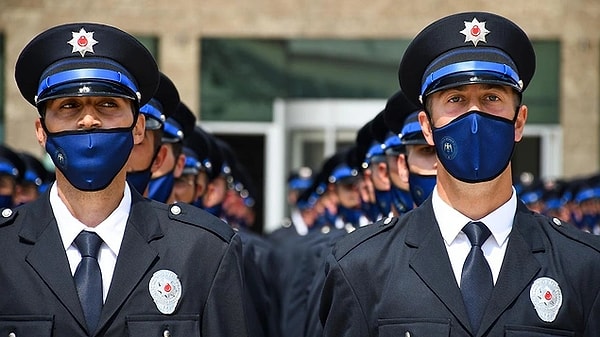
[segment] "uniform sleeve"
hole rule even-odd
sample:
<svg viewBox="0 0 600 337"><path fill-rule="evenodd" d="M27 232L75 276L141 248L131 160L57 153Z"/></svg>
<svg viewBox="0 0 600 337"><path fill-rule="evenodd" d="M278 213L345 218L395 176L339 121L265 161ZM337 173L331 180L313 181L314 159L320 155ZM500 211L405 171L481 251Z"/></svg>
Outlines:
<svg viewBox="0 0 600 337"><path fill-rule="evenodd" d="M222 257L221 263L213 281L202 319L202 336L237 337L248 337L248 332L244 307L244 287L242 267L242 258L241 241L238 234L235 234L232 239Z"/></svg>
<svg viewBox="0 0 600 337"><path fill-rule="evenodd" d="M596 296L589 315L588 318L584 334L584 336L589 337L596 336L600 336L600 291L596 295Z"/></svg>
<svg viewBox="0 0 600 337"><path fill-rule="evenodd" d="M369 332L368 321L354 290L340 265L333 255L329 255L326 264L326 274L321 295L321 302L319 312L320 317L323 328L323 337L335 336L336 337L360 337L369 336Z"/></svg>

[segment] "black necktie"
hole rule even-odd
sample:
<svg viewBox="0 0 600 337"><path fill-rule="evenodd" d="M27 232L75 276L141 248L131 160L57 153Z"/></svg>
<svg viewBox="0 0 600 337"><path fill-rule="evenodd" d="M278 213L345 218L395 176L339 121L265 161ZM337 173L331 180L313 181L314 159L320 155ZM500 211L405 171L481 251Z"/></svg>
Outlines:
<svg viewBox="0 0 600 337"><path fill-rule="evenodd" d="M485 258L481 247L491 233L489 229L482 222L470 222L461 230L466 234L470 241L472 246L463 266L460 288L470 321L474 333L478 331L481 319L493 289L493 282L491 270Z"/></svg>
<svg viewBox="0 0 600 337"><path fill-rule="evenodd" d="M95 233L86 231L82 231L75 240L75 244L80 252L82 259L75 272L74 278L78 293L85 317L88 329L90 336L95 330L99 320L103 302L102 285L102 276L97 258L100 247L102 243L102 239Z"/></svg>

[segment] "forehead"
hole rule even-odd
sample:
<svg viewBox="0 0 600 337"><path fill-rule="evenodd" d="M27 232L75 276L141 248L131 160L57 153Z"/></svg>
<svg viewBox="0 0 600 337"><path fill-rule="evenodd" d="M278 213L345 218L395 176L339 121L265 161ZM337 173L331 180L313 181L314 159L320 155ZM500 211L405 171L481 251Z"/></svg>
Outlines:
<svg viewBox="0 0 600 337"><path fill-rule="evenodd" d="M438 91L441 93L452 91L466 92L469 91L485 91L492 90L504 92L509 93L515 93L514 89L510 87L505 85L496 84L478 83L473 84L467 84L461 85ZM430 96L435 96L436 93L434 93Z"/></svg>

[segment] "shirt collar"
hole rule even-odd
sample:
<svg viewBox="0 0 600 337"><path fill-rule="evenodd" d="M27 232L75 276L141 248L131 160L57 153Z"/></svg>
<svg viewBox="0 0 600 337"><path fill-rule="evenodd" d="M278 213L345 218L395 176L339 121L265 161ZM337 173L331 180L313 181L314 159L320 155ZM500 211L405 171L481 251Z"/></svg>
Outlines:
<svg viewBox="0 0 600 337"><path fill-rule="evenodd" d="M512 228L514 217L516 213L517 203L516 192L513 186L511 198L505 203L491 213L480 219L471 219L467 217L453 208L440 198L436 185L432 195L432 203L435 216L440 228L443 238L447 245L451 245L466 224L470 221L481 221L489 228L498 246L502 246L506 241Z"/></svg>
<svg viewBox="0 0 600 337"><path fill-rule="evenodd" d="M131 193L128 184L125 184L125 188L123 196L117 208L103 221L97 226L93 228L86 226L72 215L69 211L67 207L58 195L56 184L55 182L50 189L50 202L58 227L61 237L63 246L65 250L70 247L77 236L82 230L86 230L96 232L102 239L113 253L118 256L126 225L131 205Z"/></svg>

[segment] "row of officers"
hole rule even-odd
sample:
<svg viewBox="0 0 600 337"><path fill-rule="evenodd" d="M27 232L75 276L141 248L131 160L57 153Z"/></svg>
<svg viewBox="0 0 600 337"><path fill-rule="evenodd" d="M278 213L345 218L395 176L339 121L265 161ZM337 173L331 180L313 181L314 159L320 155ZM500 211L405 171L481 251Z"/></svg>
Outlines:
<svg viewBox="0 0 600 337"><path fill-rule="evenodd" d="M23 49L15 67L15 78L22 95L40 114L34 122L37 139L56 167L49 173L35 157L4 146L0 147L1 194L0 243L0 283L12 293L0 299L0 334L19 336L394 336L600 336L600 237L585 232L598 232L600 185L596 176L567 181L538 182L533 179L512 180L510 158L527 119L527 107L520 101L535 69L535 55L527 35L510 20L488 12L457 13L433 22L416 36L401 60L399 74L401 89L390 97L380 113L358 130L354 144L326 158L319 169L300 168L288 176L290 216L272 233L262 235L253 230L256 190L229 144L204 130L179 95L175 84L158 67L152 55L134 37L118 28L96 23L73 23L52 27L32 39Z"/></svg>

